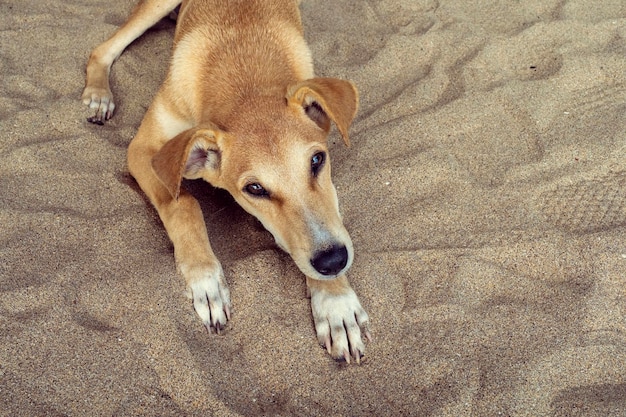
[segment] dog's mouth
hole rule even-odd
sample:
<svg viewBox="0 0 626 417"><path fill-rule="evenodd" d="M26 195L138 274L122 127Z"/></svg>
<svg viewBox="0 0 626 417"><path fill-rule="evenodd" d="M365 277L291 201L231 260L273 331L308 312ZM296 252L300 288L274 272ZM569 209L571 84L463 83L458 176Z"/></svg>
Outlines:
<svg viewBox="0 0 626 417"><path fill-rule="evenodd" d="M290 255L302 273L311 278L322 280L332 280L342 275L351 267L353 256L350 240L347 245L343 243L337 242L329 243L314 251L309 251L302 248L301 250L295 249L290 250L284 242L274 236L278 247Z"/></svg>

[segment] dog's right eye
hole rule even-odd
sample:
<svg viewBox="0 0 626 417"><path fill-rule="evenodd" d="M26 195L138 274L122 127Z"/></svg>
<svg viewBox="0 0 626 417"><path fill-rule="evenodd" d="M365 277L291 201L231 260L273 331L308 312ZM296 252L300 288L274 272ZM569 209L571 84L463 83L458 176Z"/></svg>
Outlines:
<svg viewBox="0 0 626 417"><path fill-rule="evenodd" d="M311 171L313 175L313 176L317 176L319 172L324 164L325 160L325 153L323 152L316 152L311 159Z"/></svg>
<svg viewBox="0 0 626 417"><path fill-rule="evenodd" d="M247 184L244 188L245 192L255 197L267 197L270 195L269 194L265 188L258 183L249 183L251 184Z"/></svg>

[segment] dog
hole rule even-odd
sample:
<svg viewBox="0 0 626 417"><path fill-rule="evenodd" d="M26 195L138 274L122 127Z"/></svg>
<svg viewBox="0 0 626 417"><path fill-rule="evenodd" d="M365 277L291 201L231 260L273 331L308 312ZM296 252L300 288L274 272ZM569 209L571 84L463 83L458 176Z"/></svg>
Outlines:
<svg viewBox="0 0 626 417"><path fill-rule="evenodd" d="M305 276L318 342L337 360L360 363L365 351L365 341L371 340L368 316L345 276L353 261L353 245L340 216L336 191L332 181L327 138L333 122L347 146L349 142L348 131L358 109L358 92L351 82L333 78L319 78L314 75L311 53L304 39L298 0L186 0L142 0L134 9L127 22L106 41L94 49L87 64L85 88L81 98L95 114L87 120L100 125L112 117L115 106L109 84L109 72L114 61L133 40L177 8L178 14L169 72L143 119L128 149L128 169L156 209L173 244L177 266L189 289L195 310L209 332L220 333L231 318L231 299L221 266L211 248L202 212L197 200L180 186L183 179L202 179L216 187L227 190L244 210L256 217L273 236L278 246L289 254Z"/></svg>

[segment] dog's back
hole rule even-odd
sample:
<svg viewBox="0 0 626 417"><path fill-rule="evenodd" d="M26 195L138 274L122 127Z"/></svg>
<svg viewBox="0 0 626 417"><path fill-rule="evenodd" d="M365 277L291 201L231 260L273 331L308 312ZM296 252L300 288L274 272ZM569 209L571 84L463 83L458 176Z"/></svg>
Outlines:
<svg viewBox="0 0 626 417"><path fill-rule="evenodd" d="M178 109L183 113L200 108L210 114L194 115L195 122L209 119L218 125L227 125L226 118L240 102L252 96L273 95L283 96L288 86L314 76L311 55L303 37L299 13L296 2L290 0L230 1L208 1L192 0L183 4L178 19L170 74L164 86L170 95L178 96L177 102L186 107Z"/></svg>

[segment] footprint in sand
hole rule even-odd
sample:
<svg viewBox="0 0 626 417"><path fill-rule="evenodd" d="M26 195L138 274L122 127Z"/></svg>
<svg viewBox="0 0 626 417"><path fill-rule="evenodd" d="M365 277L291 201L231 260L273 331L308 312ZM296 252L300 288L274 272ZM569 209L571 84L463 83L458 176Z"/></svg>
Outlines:
<svg viewBox="0 0 626 417"><path fill-rule="evenodd" d="M559 185L543 193L541 197L543 204L542 210L548 221L554 224L557 228L578 234L590 233L626 225L626 172L611 172L600 178L591 180L583 180L567 185Z"/></svg>

